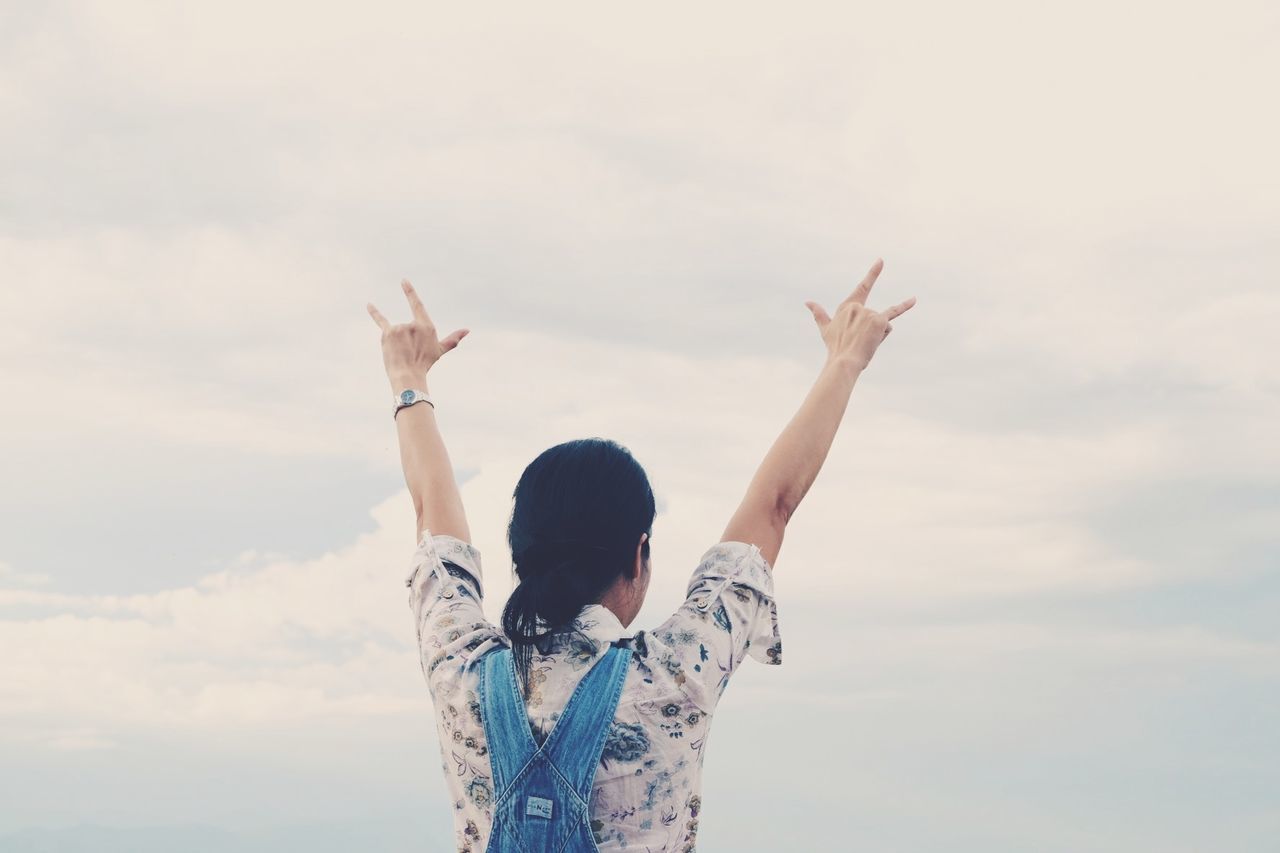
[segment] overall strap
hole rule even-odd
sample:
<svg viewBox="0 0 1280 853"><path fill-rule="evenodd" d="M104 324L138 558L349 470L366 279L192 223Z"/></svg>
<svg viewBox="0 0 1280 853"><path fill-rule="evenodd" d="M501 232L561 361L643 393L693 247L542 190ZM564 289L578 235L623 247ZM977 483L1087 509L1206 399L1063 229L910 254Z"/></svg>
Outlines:
<svg viewBox="0 0 1280 853"><path fill-rule="evenodd" d="M589 801L594 777L625 681L632 650L614 644L591 668L579 682L542 747L545 753L585 801Z"/></svg>
<svg viewBox="0 0 1280 853"><path fill-rule="evenodd" d="M481 662L478 690L481 705L482 717L493 779L495 795L502 793L520 773L539 749L531 733L527 714L517 682L511 649L501 648L484 656Z"/></svg>

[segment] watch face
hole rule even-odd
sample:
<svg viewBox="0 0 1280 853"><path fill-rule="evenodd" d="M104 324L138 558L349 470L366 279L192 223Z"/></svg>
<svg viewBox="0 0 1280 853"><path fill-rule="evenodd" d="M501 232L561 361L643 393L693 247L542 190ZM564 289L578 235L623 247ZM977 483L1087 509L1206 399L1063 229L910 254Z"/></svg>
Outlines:
<svg viewBox="0 0 1280 853"><path fill-rule="evenodd" d="M400 395L400 400L404 403L410 403L413 399L415 393L411 390L404 390Z"/></svg>

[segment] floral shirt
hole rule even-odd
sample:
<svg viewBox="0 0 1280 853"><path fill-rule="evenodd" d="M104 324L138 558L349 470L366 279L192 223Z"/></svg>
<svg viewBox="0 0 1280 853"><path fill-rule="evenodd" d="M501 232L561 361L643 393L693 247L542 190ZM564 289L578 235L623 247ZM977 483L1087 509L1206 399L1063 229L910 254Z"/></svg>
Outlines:
<svg viewBox="0 0 1280 853"><path fill-rule="evenodd" d="M700 806L701 769L712 715L732 673L748 654L766 664L780 664L781 652L771 568L757 546L741 542L721 542L709 547L692 573L685 602L657 630L635 632L630 667L595 778L589 807L593 835L600 850L694 851ZM453 804L457 849L469 853L483 853L488 842L494 794L488 752L477 693L478 667L468 665L494 647L509 645L505 635L485 618L480 604L483 581L479 551L466 541L423 532L406 581L417 628L421 666L434 702L444 772ZM533 654L530 675L532 690L527 705L532 733L539 743L545 738L582 674L618 639L628 635L614 613L599 604L589 604L563 632Z"/></svg>

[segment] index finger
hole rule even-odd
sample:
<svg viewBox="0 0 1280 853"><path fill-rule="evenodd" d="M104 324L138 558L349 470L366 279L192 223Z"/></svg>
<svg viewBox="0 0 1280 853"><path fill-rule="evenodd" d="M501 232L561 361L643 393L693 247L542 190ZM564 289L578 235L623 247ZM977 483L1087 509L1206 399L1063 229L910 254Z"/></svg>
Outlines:
<svg viewBox="0 0 1280 853"><path fill-rule="evenodd" d="M431 321L423 304L412 285L407 279L402 279L402 285L414 316L415 320L425 324L430 325Z"/></svg>
<svg viewBox="0 0 1280 853"><path fill-rule="evenodd" d="M854 302L865 305L868 296L878 276L883 268L883 259L877 259L861 282L860 282L851 295L844 300L845 303Z"/></svg>

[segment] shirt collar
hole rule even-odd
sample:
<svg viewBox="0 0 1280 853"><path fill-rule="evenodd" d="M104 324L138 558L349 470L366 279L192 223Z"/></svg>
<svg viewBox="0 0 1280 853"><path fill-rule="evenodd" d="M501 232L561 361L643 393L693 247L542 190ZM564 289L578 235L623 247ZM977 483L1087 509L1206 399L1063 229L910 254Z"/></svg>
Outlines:
<svg viewBox="0 0 1280 853"><path fill-rule="evenodd" d="M616 640L631 636L622 625L620 621L612 611L597 602L584 606L574 621L575 629L598 644L609 644Z"/></svg>

